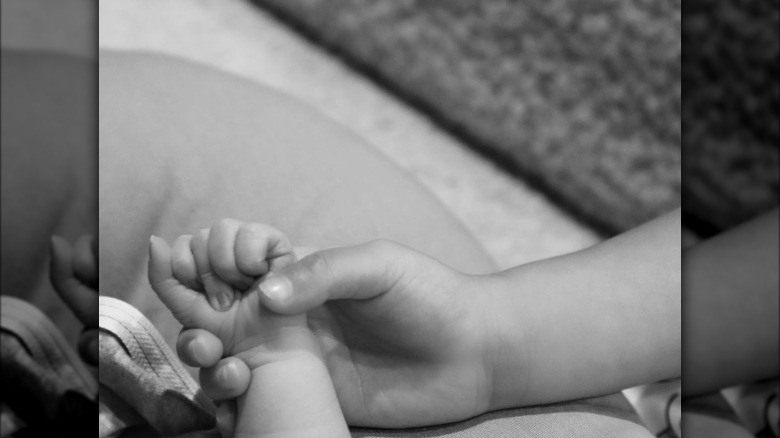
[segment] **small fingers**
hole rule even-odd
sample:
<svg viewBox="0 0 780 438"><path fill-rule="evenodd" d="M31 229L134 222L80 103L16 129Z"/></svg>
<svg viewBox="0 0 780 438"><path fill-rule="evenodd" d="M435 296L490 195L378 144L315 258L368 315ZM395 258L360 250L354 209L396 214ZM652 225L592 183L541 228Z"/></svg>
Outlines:
<svg viewBox="0 0 780 438"><path fill-rule="evenodd" d="M212 308L219 311L227 311L232 305L235 297L232 287L218 277L212 268L208 253L208 242L210 233L208 229L203 229L194 236L191 240L191 251L194 257L199 277L205 291L207 299Z"/></svg>
<svg viewBox="0 0 780 438"><path fill-rule="evenodd" d="M223 352L223 345L220 339L210 332L202 329L185 329L181 331L177 341L177 352L181 360L186 364L193 367L208 368L215 366L222 356Z"/></svg>
<svg viewBox="0 0 780 438"><path fill-rule="evenodd" d="M203 291L203 286L199 278L196 263L191 248L192 235L182 235L175 240L172 250L172 269L173 275L179 282L193 290L199 291Z"/></svg>
<svg viewBox="0 0 780 438"><path fill-rule="evenodd" d="M220 360L215 366L208 368L201 368L199 374L199 379L204 392L207 396L216 401L221 401L235 398L244 394L248 389L251 377L251 373L245 362L235 357L228 357Z"/></svg>
<svg viewBox="0 0 780 438"><path fill-rule="evenodd" d="M168 307L179 322L186 327L191 326L197 321L208 319L207 315L211 308L203 298L201 293L191 290L176 279L173 274L172 267L171 249L164 240L153 235L150 239L150 254L148 268L148 277L152 288L164 304Z"/></svg>
<svg viewBox="0 0 780 438"><path fill-rule="evenodd" d="M237 264L235 247L237 243L237 236L242 227L242 223L236 220L228 219L223 219L215 224L211 229L208 240L208 254L211 267L216 275L221 279L236 289L243 291L247 289L251 286L253 279L248 275L244 274Z"/></svg>
<svg viewBox="0 0 780 438"><path fill-rule="evenodd" d="M235 253L235 259L238 267L244 274L255 277L263 275L268 271L268 264L266 260L266 255L268 248L268 235L267 231L263 225L255 223L248 223L241 227L236 238Z"/></svg>
<svg viewBox="0 0 780 438"><path fill-rule="evenodd" d="M286 235L279 230L269 225L258 223L246 223L240 229L236 240L235 251L236 262L240 270L249 276L256 277L266 274L270 268L278 269L293 263L296 258L292 245Z"/></svg>

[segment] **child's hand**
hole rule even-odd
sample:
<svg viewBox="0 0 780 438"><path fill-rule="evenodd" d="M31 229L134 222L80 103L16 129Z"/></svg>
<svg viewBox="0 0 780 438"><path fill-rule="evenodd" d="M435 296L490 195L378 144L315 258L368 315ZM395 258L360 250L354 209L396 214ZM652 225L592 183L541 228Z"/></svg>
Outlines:
<svg viewBox="0 0 780 438"><path fill-rule="evenodd" d="M352 247L325 250L307 257L260 282L263 303L277 312L291 314L309 311L309 322L327 362L344 414L351 425L381 427L405 427L443 423L464 419L486 411L490 407L492 390L492 366L498 337L492 336L495 319L492 305L495 296L496 280L490 277L473 277L456 272L428 256L391 242L378 241ZM247 379L233 379L237 369L225 369L220 363L189 356L189 343L196 342L202 347L219 343L203 331L183 331L178 345L185 362L202 366L201 383L205 392L223 399L241 394L247 389ZM523 366L517 366L518 375L524 373Z"/></svg>
<svg viewBox="0 0 780 438"><path fill-rule="evenodd" d="M305 314L284 316L272 313L262 306L256 283L267 274L295 262L292 245L283 233L269 226L255 223L244 223L233 220L222 220L209 229L202 230L194 236L185 235L178 238L172 249L160 238L152 237L150 245L149 278L152 287L180 323L186 328L200 328L215 334L222 342L226 355L237 355L252 368L276 359L275 355L287 353L295 348L295 339L308 334Z"/></svg>

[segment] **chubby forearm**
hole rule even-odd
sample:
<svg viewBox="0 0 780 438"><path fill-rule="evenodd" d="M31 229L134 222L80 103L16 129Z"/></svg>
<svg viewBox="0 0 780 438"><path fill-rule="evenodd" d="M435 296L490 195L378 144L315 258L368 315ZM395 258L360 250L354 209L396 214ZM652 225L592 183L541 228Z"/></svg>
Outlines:
<svg viewBox="0 0 780 438"><path fill-rule="evenodd" d="M235 438L264 437L282 438L289 437L301 438L310 437L342 438L350 435L326 366L313 341L309 345L306 341L299 343L300 347L285 353L274 352L272 361L262 361L251 368L251 381L247 392L240 398Z"/></svg>
<svg viewBox="0 0 780 438"><path fill-rule="evenodd" d="M778 322L779 289L778 271L779 259L778 236L779 216L777 210L695 246L684 253L685 279L684 299L686 314L684 331L686 346L683 356L686 370L682 393L687 396L701 395L732 385L778 376L778 345L780 328Z"/></svg>
<svg viewBox="0 0 780 438"><path fill-rule="evenodd" d="M637 384L679 376L681 369L681 286L680 211L675 211L631 231L583 251L514 268L498 275L493 299L496 335L493 408L540 404L609 393Z"/></svg>

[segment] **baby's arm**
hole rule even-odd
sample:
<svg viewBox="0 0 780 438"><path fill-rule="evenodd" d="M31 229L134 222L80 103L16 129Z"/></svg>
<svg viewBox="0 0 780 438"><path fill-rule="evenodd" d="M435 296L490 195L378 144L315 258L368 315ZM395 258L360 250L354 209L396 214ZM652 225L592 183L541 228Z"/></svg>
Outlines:
<svg viewBox="0 0 780 438"><path fill-rule="evenodd" d="M249 390L239 399L235 437L340 437L349 435L329 374L316 340L307 327L305 315L281 316L263 308L257 296L256 280L295 260L291 247L284 236L276 230L259 224L245 224L235 221L223 221L193 237L182 236L171 249L160 238L151 238L149 277L155 291L184 326L206 329L222 339L226 354L242 358L252 372ZM206 297L216 297L221 293L230 293L238 297L232 305L220 311L214 310Z"/></svg>
<svg viewBox="0 0 780 438"><path fill-rule="evenodd" d="M500 347L496 349L493 409L518 405L531 405L609 393L635 385L681 375L681 212L677 210L667 215L585 250L511 269L498 275L501 284L491 295L496 306L493 314L497 324L496 338ZM527 367L517 365L522 359Z"/></svg>

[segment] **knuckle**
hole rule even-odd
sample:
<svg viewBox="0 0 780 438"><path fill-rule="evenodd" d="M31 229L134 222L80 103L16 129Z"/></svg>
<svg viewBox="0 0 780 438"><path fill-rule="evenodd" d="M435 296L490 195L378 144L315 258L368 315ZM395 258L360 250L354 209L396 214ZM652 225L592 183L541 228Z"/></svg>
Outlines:
<svg viewBox="0 0 780 438"><path fill-rule="evenodd" d="M213 285L218 279L215 275L211 270L207 271L201 272L200 271L199 276L202 282L207 285Z"/></svg>
<svg viewBox="0 0 780 438"><path fill-rule="evenodd" d="M237 267L230 262L230 261L223 258L218 258L212 261L212 267L215 272L219 275L223 277L232 278L236 276L237 272Z"/></svg>
<svg viewBox="0 0 780 438"><path fill-rule="evenodd" d="M198 247L204 245L207 241L210 234L210 230L206 228L200 230L195 234L193 236L190 243L193 248Z"/></svg>

